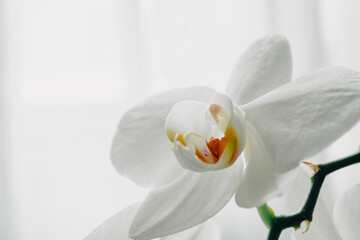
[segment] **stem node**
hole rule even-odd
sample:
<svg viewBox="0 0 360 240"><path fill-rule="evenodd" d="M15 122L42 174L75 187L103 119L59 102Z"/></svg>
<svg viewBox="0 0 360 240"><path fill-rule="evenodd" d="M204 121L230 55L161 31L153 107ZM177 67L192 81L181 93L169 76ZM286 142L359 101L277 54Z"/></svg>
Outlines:
<svg viewBox="0 0 360 240"><path fill-rule="evenodd" d="M272 215L269 211L267 204L262 206L258 208L259 213L262 218L264 222L270 230L267 239L270 240L277 240L283 230L290 227L294 227L296 230L300 228L302 222L305 222L307 226L305 231L303 233L307 232L310 226L312 219L314 209L323 183L327 175L331 174L333 172L356 163L360 163L360 153L356 154L343 159L328 163L316 165L308 162L302 162L305 164L309 165L314 172L314 174L311 178L312 185L307 199L302 209L297 213L293 215L289 216L278 216ZM259 209L262 211L261 213Z"/></svg>

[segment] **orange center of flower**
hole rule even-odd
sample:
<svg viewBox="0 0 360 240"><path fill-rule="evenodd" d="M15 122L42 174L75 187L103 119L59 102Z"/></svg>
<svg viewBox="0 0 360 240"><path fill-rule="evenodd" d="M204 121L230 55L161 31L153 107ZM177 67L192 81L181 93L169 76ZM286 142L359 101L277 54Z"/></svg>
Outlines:
<svg viewBox="0 0 360 240"><path fill-rule="evenodd" d="M208 164L216 164L219 160L221 156L228 141L226 137L220 138L222 139L214 138L212 137L208 143L207 141L207 146L210 152L205 152L201 153L200 151L196 149L196 155L199 159Z"/></svg>

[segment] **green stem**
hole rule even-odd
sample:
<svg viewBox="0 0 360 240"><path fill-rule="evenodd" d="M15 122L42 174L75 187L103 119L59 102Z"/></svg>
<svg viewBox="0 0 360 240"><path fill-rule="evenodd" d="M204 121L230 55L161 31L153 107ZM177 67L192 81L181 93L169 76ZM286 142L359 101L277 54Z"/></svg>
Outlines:
<svg viewBox="0 0 360 240"><path fill-rule="evenodd" d="M265 226L269 229L273 228L272 227L273 220L275 216L274 211L266 204L263 205L257 208L258 213L262 220Z"/></svg>
<svg viewBox="0 0 360 240"><path fill-rule="evenodd" d="M312 177L312 186L307 199L302 209L297 213L293 215L289 216L272 216L272 223L268 224L270 227L271 225L267 240L277 240L284 229L291 227L298 228L303 221L312 221L313 213L320 191L323 183L327 175L331 174L333 172L353 164L360 162L360 153L355 154L355 155L336 161L324 164L319 164L318 166L320 170ZM264 221L263 217L261 217L263 220ZM262 208L263 206L259 207Z"/></svg>

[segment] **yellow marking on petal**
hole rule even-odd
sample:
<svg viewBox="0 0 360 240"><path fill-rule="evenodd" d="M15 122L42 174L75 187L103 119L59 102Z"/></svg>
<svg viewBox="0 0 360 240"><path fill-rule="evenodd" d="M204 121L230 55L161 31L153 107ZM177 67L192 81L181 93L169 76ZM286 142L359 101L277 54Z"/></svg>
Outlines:
<svg viewBox="0 0 360 240"><path fill-rule="evenodd" d="M230 138L226 148L225 149L223 153L223 157L229 158L226 164L226 166L230 166L231 165L235 162L237 154L237 150L238 142L236 137L234 136L230 137Z"/></svg>
<svg viewBox="0 0 360 240"><path fill-rule="evenodd" d="M177 133L171 130L167 129L166 128L166 132L168 139L172 142L174 142L175 137Z"/></svg>
<svg viewBox="0 0 360 240"><path fill-rule="evenodd" d="M173 141L174 142L178 141L181 142L181 143L183 146L187 146L186 141L185 143L184 136L182 134L178 133L177 134L176 132L175 137Z"/></svg>
<svg viewBox="0 0 360 240"><path fill-rule="evenodd" d="M240 140L236 134L235 130L232 127L228 127L228 128L225 133L225 136L229 136L229 141L227 145L227 147L224 151L224 156L229 156L229 160L227 162L227 166L228 166L232 165L235 161L238 153L238 147L240 143Z"/></svg>

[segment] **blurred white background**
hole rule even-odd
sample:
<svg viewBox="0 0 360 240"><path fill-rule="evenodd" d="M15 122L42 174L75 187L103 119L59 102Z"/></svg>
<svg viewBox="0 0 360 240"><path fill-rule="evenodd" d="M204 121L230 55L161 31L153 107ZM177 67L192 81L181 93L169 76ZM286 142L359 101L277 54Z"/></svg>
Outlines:
<svg viewBox="0 0 360 240"><path fill-rule="evenodd" d="M129 204L142 200L147 192L120 176L114 170L109 159L109 152L112 138L119 120L124 111L151 94L175 87L195 85L207 85L223 92L234 63L250 43L266 34L275 32L283 34L290 40L293 52L294 76L299 76L319 67L330 65L342 65L360 70L360 14L360 2L355 0L273 0L240 1L236 0L71 0L3 0L1 4L0 46L1 50L0 75L0 239L15 240L81 239L102 222ZM267 232L253 210L234 210L231 204L218 217L225 225L227 240L244 238L261 239ZM359 145L359 125L342 140L321 155L326 161L353 153ZM360 167L340 172L326 184L329 198L360 180L349 174L359 172ZM329 206L334 203L330 198Z"/></svg>

